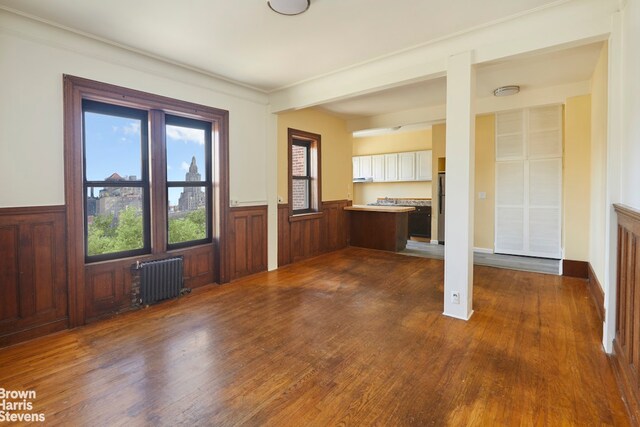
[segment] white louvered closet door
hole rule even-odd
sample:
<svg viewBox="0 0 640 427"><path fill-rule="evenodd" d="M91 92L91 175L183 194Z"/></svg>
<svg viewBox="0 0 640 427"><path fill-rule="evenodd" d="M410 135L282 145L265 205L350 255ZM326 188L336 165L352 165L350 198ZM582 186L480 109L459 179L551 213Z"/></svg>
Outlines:
<svg viewBox="0 0 640 427"><path fill-rule="evenodd" d="M496 207L495 252L500 253L555 258L561 258L562 142L561 106L546 106L496 114Z"/></svg>

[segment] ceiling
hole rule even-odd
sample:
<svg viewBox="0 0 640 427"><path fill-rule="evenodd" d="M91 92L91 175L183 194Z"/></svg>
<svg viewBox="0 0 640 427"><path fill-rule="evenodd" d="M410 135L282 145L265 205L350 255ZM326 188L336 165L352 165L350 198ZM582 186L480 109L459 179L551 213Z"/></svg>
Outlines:
<svg viewBox="0 0 640 427"><path fill-rule="evenodd" d="M599 42L558 51L527 55L497 62L481 64L476 71L476 94L478 98L491 97L495 88L506 85L520 85L522 94L545 88L590 81L604 43ZM446 104L446 77L441 77L356 97L345 100L323 104L322 108L346 119L374 116L417 108L434 107Z"/></svg>
<svg viewBox="0 0 640 427"><path fill-rule="evenodd" d="M170 0L0 0L1 7L88 35L215 75L268 93L278 89L464 31L521 14L536 8L559 3L565 0L385 0L311 0L311 7L306 13L293 17L282 16L271 11L264 0L192 0L181 2ZM436 83L426 83L422 90L435 89ZM438 90L434 97L443 95Z"/></svg>
<svg viewBox="0 0 640 427"><path fill-rule="evenodd" d="M414 47L434 42L449 36L520 15L535 9L562 3L569 0L395 0L312 0L309 10L302 15L290 17L279 15L271 11L264 0L191 0L180 3L173 0L0 0L0 7L92 37L216 76L268 93ZM512 84L521 85L521 94L543 88L588 81L591 77L603 43L595 43L559 51L533 54L480 65L477 69L477 98L490 97L496 87ZM446 77L441 77L325 104L318 107L346 119L356 119L415 109L441 106L446 103Z"/></svg>

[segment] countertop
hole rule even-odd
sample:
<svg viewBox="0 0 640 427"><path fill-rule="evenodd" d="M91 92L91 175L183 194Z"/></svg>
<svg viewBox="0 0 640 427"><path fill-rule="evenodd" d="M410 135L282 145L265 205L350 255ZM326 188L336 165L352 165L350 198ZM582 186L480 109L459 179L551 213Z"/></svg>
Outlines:
<svg viewBox="0 0 640 427"><path fill-rule="evenodd" d="M383 206L361 205L355 205L344 207L344 210L355 211L384 212L393 213L398 213L414 211L416 207L400 206Z"/></svg>

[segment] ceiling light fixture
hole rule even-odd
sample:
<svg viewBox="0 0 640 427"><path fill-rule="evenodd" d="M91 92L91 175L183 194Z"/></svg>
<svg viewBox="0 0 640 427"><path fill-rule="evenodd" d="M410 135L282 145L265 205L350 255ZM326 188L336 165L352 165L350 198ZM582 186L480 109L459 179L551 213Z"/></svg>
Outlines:
<svg viewBox="0 0 640 427"><path fill-rule="evenodd" d="M516 85L509 85L507 86L499 87L493 91L494 96L498 97L514 95L520 92L520 86Z"/></svg>
<svg viewBox="0 0 640 427"><path fill-rule="evenodd" d="M309 8L310 4L310 0L268 0L267 3L270 8L275 12L280 14L289 16L298 15L303 13Z"/></svg>

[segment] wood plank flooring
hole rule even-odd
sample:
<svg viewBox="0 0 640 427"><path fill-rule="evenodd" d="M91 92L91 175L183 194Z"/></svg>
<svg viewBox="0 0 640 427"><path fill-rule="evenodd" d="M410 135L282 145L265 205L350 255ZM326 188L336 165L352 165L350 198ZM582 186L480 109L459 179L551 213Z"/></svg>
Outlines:
<svg viewBox="0 0 640 427"><path fill-rule="evenodd" d="M443 317L443 261L353 248L349 248L266 273L255 275L221 287L210 287L180 299L81 328L0 350L0 387L10 390L36 390L33 412L44 413L48 425L167 425L331 426L335 425L436 426L574 426L630 425L611 368L598 340L600 325L584 280L475 266L475 313L469 322Z"/></svg>

